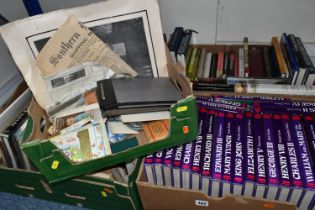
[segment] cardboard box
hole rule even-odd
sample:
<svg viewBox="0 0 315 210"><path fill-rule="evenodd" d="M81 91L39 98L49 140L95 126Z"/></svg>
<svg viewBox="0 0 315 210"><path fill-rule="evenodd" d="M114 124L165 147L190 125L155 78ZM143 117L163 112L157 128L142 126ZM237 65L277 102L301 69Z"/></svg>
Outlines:
<svg viewBox="0 0 315 210"><path fill-rule="evenodd" d="M180 188L169 187L165 186L158 186L147 182L144 170L143 164L142 163L136 183L138 190L144 209L149 210L171 210L175 209L188 210L194 209L195 210L220 210L218 209L227 210L231 209L242 210L264 210L268 209L279 210L296 210L296 206L278 202L272 202L264 199L260 200L251 198L247 198L242 196L228 196L221 198L212 198L200 191L189 190Z"/></svg>
<svg viewBox="0 0 315 210"><path fill-rule="evenodd" d="M27 140L23 142L22 148L33 163L51 183L60 181L85 174L107 167L113 166L119 163L130 161L138 157L144 156L160 150L168 148L188 142L196 138L197 134L197 111L194 97L188 95L192 93L189 81L178 71L182 68L180 64L173 65L168 51L167 50L168 63L167 67L170 80L181 90L183 95L188 97L173 105L170 109L171 116L169 136L161 140L153 142L148 142L146 138L142 138L141 134L133 138L116 143L111 147L113 154L106 156L102 158L77 164L73 163L65 157L61 151L52 143L47 139L48 135L47 131L50 125L46 114L34 100L31 104L29 109L29 113L32 119L26 129L28 134L32 133ZM41 123L44 119L47 123L43 132L41 129Z"/></svg>

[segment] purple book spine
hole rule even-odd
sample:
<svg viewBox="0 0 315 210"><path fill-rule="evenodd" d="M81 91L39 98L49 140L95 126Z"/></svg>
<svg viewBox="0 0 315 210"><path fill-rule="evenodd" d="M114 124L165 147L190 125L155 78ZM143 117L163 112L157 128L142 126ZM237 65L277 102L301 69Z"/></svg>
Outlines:
<svg viewBox="0 0 315 210"><path fill-rule="evenodd" d="M273 125L275 138L277 146L278 153L280 166L281 181L281 185L289 187L291 186L291 170L290 165L288 159L288 151L283 139L284 139L284 131L282 127L281 121L281 117L279 114L275 114L274 116L273 114Z"/></svg>
<svg viewBox="0 0 315 210"><path fill-rule="evenodd" d="M311 156L314 161L315 159L315 132L314 117L308 115L304 117L304 123L308 140L309 151Z"/></svg>
<svg viewBox="0 0 315 210"><path fill-rule="evenodd" d="M245 179L249 181L255 181L256 177L255 176L256 171L255 170L255 155L254 146L253 127L253 119L252 121L253 114L250 112L246 112L244 118L244 132L245 136L244 141L245 139L244 145L246 145L246 151L247 151L244 155L247 164L245 165L247 166L245 172Z"/></svg>
<svg viewBox="0 0 315 210"><path fill-rule="evenodd" d="M307 140L304 132L303 125L299 116L295 115L296 116L292 116L292 122L295 132L296 142L295 142L299 154L298 158L302 167L302 178L304 181L304 186L307 188L315 189L314 167L313 160L311 159L307 143Z"/></svg>
<svg viewBox="0 0 315 210"><path fill-rule="evenodd" d="M200 101L196 101L197 105L203 107L210 109L213 109L217 111L226 112L236 113L240 113L244 112L245 109L241 107L238 107L225 104L219 103L210 102L206 101L202 101L198 100Z"/></svg>
<svg viewBox="0 0 315 210"><path fill-rule="evenodd" d="M238 102L240 101L225 100L224 98L212 97L197 97L197 99L195 100L200 101L211 102L220 104L224 104L237 107L246 108L246 104L244 103Z"/></svg>
<svg viewBox="0 0 315 210"><path fill-rule="evenodd" d="M212 169L212 173L211 175L212 179L216 179L221 180L222 178L223 161L224 147L223 141L224 137L224 133L225 117L225 113L223 112L218 112L215 121L215 125L214 143L213 158Z"/></svg>
<svg viewBox="0 0 315 210"><path fill-rule="evenodd" d="M204 144L205 134L206 130L206 126L207 110L204 108L199 108L198 116L199 122L199 128L198 135L197 139L195 143L195 148L193 156L192 166L191 169L192 173L200 173L201 163L202 153L201 155L202 148Z"/></svg>
<svg viewBox="0 0 315 210"><path fill-rule="evenodd" d="M263 114L263 122L265 135L265 139L267 163L267 173L268 183L272 185L279 185L280 183L279 176L280 178L279 169L279 164L277 154L277 149L276 144L274 138L272 121L271 116L270 114Z"/></svg>
<svg viewBox="0 0 315 210"><path fill-rule="evenodd" d="M154 159L153 154L150 155L148 155L145 157L144 164L149 165L149 164L153 164L153 157Z"/></svg>
<svg viewBox="0 0 315 210"><path fill-rule="evenodd" d="M264 152L265 150L264 140L263 129L261 129L263 122L262 123L262 118L260 114L254 114L253 124L254 134L256 144L256 151L255 149L256 155L255 154L256 164L256 182L259 184L267 184L266 167L266 160Z"/></svg>
<svg viewBox="0 0 315 210"><path fill-rule="evenodd" d="M163 165L167 166L171 166L172 165L175 153L176 147L172 147L174 148L171 148L164 150L164 154Z"/></svg>
<svg viewBox="0 0 315 210"><path fill-rule="evenodd" d="M233 167L233 163L234 147L234 134L235 136L234 127L234 114L230 113L227 113L226 116L226 120L225 131L226 131L225 135L225 139L224 158L223 175L223 179L226 181L232 181L232 177L233 171L232 172Z"/></svg>
<svg viewBox="0 0 315 210"><path fill-rule="evenodd" d="M194 148L195 146L195 141L192 142L184 144L183 156L181 165L181 169L184 170L190 170L191 168L192 161Z"/></svg>
<svg viewBox="0 0 315 210"><path fill-rule="evenodd" d="M172 164L173 168L181 168L182 159L183 155L183 145L178 145L180 146L175 147L175 151L174 158Z"/></svg>
<svg viewBox="0 0 315 210"><path fill-rule="evenodd" d="M267 101L265 102L272 101L277 101L275 102L284 101L290 101L290 99L281 97L277 97L263 96L258 97L254 96L239 96L235 95L231 96L225 96L217 95L213 97L215 97L222 98L226 100L248 100L263 101L261 102Z"/></svg>
<svg viewBox="0 0 315 210"><path fill-rule="evenodd" d="M234 170L233 169L234 173L233 181L236 183L243 183L244 181L244 173L245 163L244 155L245 145L243 145L243 140L242 142L243 136L243 118L244 118L242 114L236 114L235 123L235 156L234 161L235 159Z"/></svg>
<svg viewBox="0 0 315 210"><path fill-rule="evenodd" d="M202 166L201 175L204 176L210 176L211 174L211 165L213 160L212 159L212 152L214 132L215 110L210 110L208 111L207 120L207 124L206 135L205 144L204 148L202 152L203 156Z"/></svg>
<svg viewBox="0 0 315 210"><path fill-rule="evenodd" d="M284 142L288 150L288 159L291 170L290 169L291 177L291 183L296 187L303 187L303 184L301 176L300 167L299 163L296 149L293 140L294 130L289 120L289 115L285 114L281 115L281 123L283 128L284 134Z"/></svg>
<svg viewBox="0 0 315 210"><path fill-rule="evenodd" d="M164 155L164 151L157 151L159 152L155 152L153 155L153 163L156 164L162 164L163 162Z"/></svg>

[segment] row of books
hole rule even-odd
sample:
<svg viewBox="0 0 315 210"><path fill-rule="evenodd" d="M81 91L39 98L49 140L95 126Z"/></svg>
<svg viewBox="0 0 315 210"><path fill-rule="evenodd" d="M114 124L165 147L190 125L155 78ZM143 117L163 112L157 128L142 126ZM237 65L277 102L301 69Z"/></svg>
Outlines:
<svg viewBox="0 0 315 210"><path fill-rule="evenodd" d="M214 46L214 51L207 49L206 46L202 47L190 46L191 38L194 34L192 30L185 30L181 27L176 27L168 43L169 48L174 60L182 63L186 69L186 75L193 81L197 79L202 82L233 84L239 82L274 83L282 84L307 85L309 86L314 85L315 78L314 74L315 70L314 66L310 58L300 37L290 34L282 33L280 40L275 35L271 40L271 44L267 45L249 45L248 38L245 36L242 45L232 47L228 45L224 46Z"/></svg>
<svg viewBox="0 0 315 210"><path fill-rule="evenodd" d="M238 48L223 49L223 50L218 49L218 52L207 52L206 47L190 47L187 52L186 74L192 80L199 80L203 82L210 78L209 82L214 83L219 83L234 84L238 82L247 82L282 84L303 85L314 86L314 66L302 42L300 37L296 37L292 34L286 35L284 32L279 43L278 37L272 37L271 45L249 45L247 37L244 38L243 45ZM296 46L294 52L291 46Z"/></svg>
<svg viewBox="0 0 315 210"><path fill-rule="evenodd" d="M9 127L6 128L0 135L0 157L1 165L10 168L15 168L31 170L35 170L34 166L33 166L28 158L23 151L21 147L25 130L28 122L28 117L27 110L25 110L19 114Z"/></svg>
<svg viewBox="0 0 315 210"><path fill-rule="evenodd" d="M199 134L196 140L189 143L152 154L145 158L145 169L148 181L155 184L195 190L200 190L213 197L219 197L231 194L285 202L297 205L301 209L310 209L315 203L315 173L314 168L315 146L315 130L314 111L315 103L301 102L296 102L281 98L252 98L248 97L240 98L232 97L197 98L198 110Z"/></svg>

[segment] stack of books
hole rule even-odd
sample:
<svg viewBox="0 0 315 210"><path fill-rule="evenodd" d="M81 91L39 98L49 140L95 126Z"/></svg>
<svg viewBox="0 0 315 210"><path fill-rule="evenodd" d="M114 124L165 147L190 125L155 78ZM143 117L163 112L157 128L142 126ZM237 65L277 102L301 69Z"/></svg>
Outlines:
<svg viewBox="0 0 315 210"><path fill-rule="evenodd" d="M145 169L148 181L153 184L170 186L187 189L200 190L213 197L221 197L230 194L286 202L297 205L300 209L309 209L313 207L315 202L315 172L314 168L315 148L315 129L314 112L315 102L297 102L285 98L263 97L239 97L235 96L229 97L215 96L210 98L201 97L197 98L199 130L198 138L189 143L155 153L145 158Z"/></svg>
<svg viewBox="0 0 315 210"><path fill-rule="evenodd" d="M314 85L315 78L314 73L314 66L310 58L300 37L290 34L283 33L280 40L276 36L272 37L270 45L258 45L250 44L245 36L242 45L237 45L189 46L187 52L189 52L186 57L186 76L190 78L194 83L194 90L203 90L203 87L216 84L216 87L224 85L228 87L238 83L282 84L299 85L305 85L310 86Z"/></svg>
<svg viewBox="0 0 315 210"><path fill-rule="evenodd" d="M179 62L186 68L186 65L192 51L192 48L189 47L189 45L194 44L196 38L195 37L196 31L189 29L185 29L182 27L175 27L174 32L172 33L170 38L168 42L168 47L174 63L178 61Z"/></svg>

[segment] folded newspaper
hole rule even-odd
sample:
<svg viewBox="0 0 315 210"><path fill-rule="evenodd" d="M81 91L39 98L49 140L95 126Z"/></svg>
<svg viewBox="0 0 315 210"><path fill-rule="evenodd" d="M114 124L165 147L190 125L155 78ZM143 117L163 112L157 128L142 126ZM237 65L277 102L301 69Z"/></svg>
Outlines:
<svg viewBox="0 0 315 210"><path fill-rule="evenodd" d="M126 73L134 74L126 68L121 69L113 60L107 58L115 58L111 56L102 58L91 52L102 53L106 51L110 48L124 60L132 69L136 71L139 77L156 77L167 76L165 47L162 35L161 19L157 0L109 0L85 6L61 10L48 13L12 22L5 25L0 28L1 35L8 47L14 60L35 97L40 106L46 110L66 102L71 103L68 99L76 97L67 95L70 89L82 89L82 86L75 86L73 82L78 81L83 78L88 79L95 77L95 75L106 70L86 70L85 65L81 66L84 70L81 71L75 68L76 64L91 60L89 67L96 63L102 64L96 67L98 68L103 67L114 74L118 71L118 67ZM98 38L89 39L88 50L82 47L85 42L86 33L80 34L70 30L67 39L62 39L63 43L54 45L45 53L45 45L50 42L49 40L70 16L74 16L82 23L84 27L80 28L88 33L85 27L89 28ZM42 59L38 54L48 54L55 49L59 49L47 58ZM101 39L109 48L99 45L95 44ZM80 53L72 53L73 50L84 51L88 54ZM70 65L65 57L79 55L70 59ZM70 67L71 73L67 74L64 68ZM76 23L74 19L67 23ZM91 55L93 59L84 59ZM49 66L51 61L56 66ZM36 63L36 58L42 61ZM106 67L105 63L111 65ZM63 109L62 105L59 109ZM81 81L81 84L86 83ZM103 76L103 78L110 75Z"/></svg>

